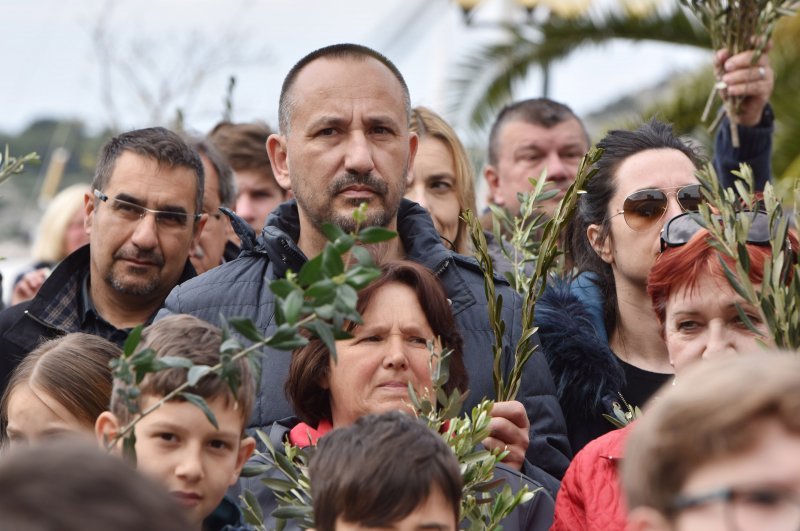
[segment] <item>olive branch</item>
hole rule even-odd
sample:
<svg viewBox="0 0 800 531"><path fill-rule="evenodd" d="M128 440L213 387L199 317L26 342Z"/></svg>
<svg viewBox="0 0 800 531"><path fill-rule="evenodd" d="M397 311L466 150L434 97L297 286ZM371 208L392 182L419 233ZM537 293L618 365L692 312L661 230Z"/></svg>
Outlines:
<svg viewBox="0 0 800 531"><path fill-rule="evenodd" d="M466 211L463 216L469 227L475 257L483 269L484 286L490 323L494 334L493 355L493 376L496 401L514 400L520 387L523 368L537 347L534 336L538 328L534 325L535 304L544 292L548 274L556 267L558 257L564 253L558 248L562 232L574 213L579 196L586 183L596 172L594 165L602 154L602 150L593 147L582 159L575 182L571 185L558 205L552 217L544 222L537 206L545 199L552 197L552 193L544 191L546 172L541 173L540 180L530 179L533 188L532 192L519 194L521 202L520 217L512 220L506 213L495 217L493 224L496 236L501 243L501 252L512 263L513 269L507 276L509 282L523 297L521 313L522 323L522 332L514 351L514 360L507 381L503 373L503 337L506 325L502 318L503 294L496 294L494 269L483 230L472 212ZM505 247L499 235L503 232L511 234L510 250ZM538 243L534 241L541 232Z"/></svg>
<svg viewBox="0 0 800 531"><path fill-rule="evenodd" d="M748 50L754 50L752 61L755 65L770 41L776 24L781 17L794 15L800 6L800 2L796 0L680 0L696 16L709 33L713 50L725 48L733 55ZM729 119L732 143L737 149L740 145L738 130L738 113L743 97L738 96L724 100L723 107ZM721 82L713 86L708 99L701 120L706 123L716 96L727 87ZM720 113L710 126L711 131L715 130L723 114Z"/></svg>
<svg viewBox="0 0 800 531"><path fill-rule="evenodd" d="M709 164L696 174L703 187L703 193L709 203L700 205L697 221L710 232L710 244L721 254L720 262L727 279L735 291L747 302L761 311L762 316L777 347L800 351L800 267L789 236L790 217L785 215L770 182L766 184L762 198L758 198L753 185L754 180L751 168L744 164L740 166L734 188L724 188L719 180L713 167ZM747 238L751 223L750 216L739 214L743 206L747 211L762 210L768 214L770 235L769 244L771 253L765 262L761 285L754 285L749 277L750 263L747 247ZM800 222L800 182L796 182L794 188L794 227ZM755 333L761 335L745 312L737 305L740 318Z"/></svg>

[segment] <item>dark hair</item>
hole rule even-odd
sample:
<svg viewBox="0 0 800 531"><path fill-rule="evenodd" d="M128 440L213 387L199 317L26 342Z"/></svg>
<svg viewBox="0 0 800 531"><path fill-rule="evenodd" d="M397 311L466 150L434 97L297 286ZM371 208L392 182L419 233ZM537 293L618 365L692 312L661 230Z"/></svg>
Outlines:
<svg viewBox="0 0 800 531"><path fill-rule="evenodd" d="M62 531L137 531L145 529L152 531L181 531L189 528L181 511L175 509L174 501L162 486L142 476L120 459L101 450L97 445L78 440L54 440L31 446L20 446L0 458L0 528L4 530L25 531L57 530Z"/></svg>
<svg viewBox="0 0 800 531"><path fill-rule="evenodd" d="M120 356L122 349L102 337L78 332L65 335L43 343L24 358L12 373L0 403L0 419L3 443L7 438L8 409L10 398L16 388L25 385L47 394L59 403L77 419L86 424L88 429L92 428L97 417L104 411L108 409L112 388L111 360Z"/></svg>
<svg viewBox="0 0 800 531"><path fill-rule="evenodd" d="M144 329L141 337L140 350L149 348L155 351L157 358L168 356L184 358L196 365L214 366L220 362L220 348L222 341L222 335L220 329L192 315L179 314L170 316L160 320ZM196 385L187 388L187 392L195 394L207 400L222 397L226 398L226 405L239 409L244 425L248 421L252 411L255 392L254 380L248 361L243 358L234 363L238 374L238 386L234 396L226 380L214 373L210 373L200 379ZM188 371L184 368L171 368L147 374L138 386L141 397L146 395L164 397L186 381ZM132 420L125 403L119 396L115 380L115 388L111 402L111 410L124 425Z"/></svg>
<svg viewBox="0 0 800 531"><path fill-rule="evenodd" d="M337 518L369 527L387 527L405 518L429 497L433 489L438 488L451 507L455 526L459 520L462 480L457 459L441 437L416 418L399 412L389 412L379 415L368 415L360 418L351 426L334 430L320 440L310 463L310 477L316 529L320 531L335 531Z"/></svg>
<svg viewBox="0 0 800 531"><path fill-rule="evenodd" d="M120 134L108 141L101 149L94 178L92 182L92 188L104 191L113 173L116 162L123 152L128 151L154 160L160 164L171 168L178 167L185 167L191 169L196 175L196 214L202 210L202 205L204 182L204 173L202 163L198 153L191 147L177 134L162 127L145 128Z"/></svg>
<svg viewBox="0 0 800 531"><path fill-rule="evenodd" d="M290 127L290 115L294 102L291 97L291 90L297 77L302 69L312 62L319 59L340 60L353 60L364 61L370 58L377 60L391 71L400 84L403 91L405 111L410 120L411 107L409 89L400 71L387 57L372 49L362 45L347 43L332 45L315 50L298 61L290 70L283 82L279 102L279 125L280 133L285 135L289 133Z"/></svg>
<svg viewBox="0 0 800 531"><path fill-rule="evenodd" d="M547 98L533 98L510 103L502 108L492 126L489 137L488 163L493 166L497 165L499 148L498 144L500 131L507 122L519 121L544 127L548 129L571 119L577 120L584 132L587 149L591 144L589 136L583 123L568 106Z"/></svg>
<svg viewBox="0 0 800 531"><path fill-rule="evenodd" d="M570 250L575 265L579 272L591 272L598 276L595 280L605 300L604 311L604 323L609 334L615 329L618 316L618 304L616 294L616 286L611 266L600 258L588 240L587 231L588 227L593 224L602 226L598 243L604 242L610 231L608 212L609 204L616 191L615 175L620 165L628 158L641 152L656 149L675 149L687 156L695 167L699 167L701 160L696 150L674 135L671 125L653 119L640 125L635 131L621 130L612 130L596 145L604 151L594 167L598 172L585 184L585 193L580 196L575 214L567 227L565 247Z"/></svg>
<svg viewBox="0 0 800 531"><path fill-rule="evenodd" d="M381 276L361 291L358 298L357 309L360 314L364 313L375 293L389 283L401 283L414 291L435 336L439 337L443 347L454 350L449 359L449 379L444 389L448 394L457 389L463 392L467 389L468 376L463 362L462 339L457 330L451 308L445 292L438 280L430 271L415 263L407 261L394 261L381 266ZM319 384L328 376L330 365L330 354L323 341L315 338L306 345L293 352L285 389L297 415L306 423L315 426L322 420L331 420L330 392ZM347 328L350 332L357 324L350 322Z"/></svg>
<svg viewBox="0 0 800 531"><path fill-rule="evenodd" d="M230 208L234 207L236 199L236 187L233 175L232 167L228 163L225 158L209 139L193 137L189 137L188 142L201 156L206 158L213 168L218 177L218 193L220 204Z"/></svg>

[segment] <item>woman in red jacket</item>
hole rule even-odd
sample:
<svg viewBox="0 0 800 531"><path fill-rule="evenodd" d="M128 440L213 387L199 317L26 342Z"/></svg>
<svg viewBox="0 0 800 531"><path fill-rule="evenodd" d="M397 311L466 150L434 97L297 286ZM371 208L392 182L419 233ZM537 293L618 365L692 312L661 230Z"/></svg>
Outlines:
<svg viewBox="0 0 800 531"><path fill-rule="evenodd" d="M681 370L699 360L723 357L760 350L759 340L769 342L767 329L759 309L747 303L728 283L717 251L711 246L708 232L700 228L694 218L698 214L686 213L669 220L662 233L662 253L648 275L648 290L666 342L670 360L679 380ZM566 473L557 497L555 520L550 531L600 530L609 531L625 529L626 514L617 473L630 427L608 433L589 443L575 457ZM768 216L764 212L742 213L753 217L747 246L750 260L749 278L756 285L762 281L765 261L770 257ZM755 333L739 317L738 304L759 332ZM797 249L797 240L791 235L791 246Z"/></svg>

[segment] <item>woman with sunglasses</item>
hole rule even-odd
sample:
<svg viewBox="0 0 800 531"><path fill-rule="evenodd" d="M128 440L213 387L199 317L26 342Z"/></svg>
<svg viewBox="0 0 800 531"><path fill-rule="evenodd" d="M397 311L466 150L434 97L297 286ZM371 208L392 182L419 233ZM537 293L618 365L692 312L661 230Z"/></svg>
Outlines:
<svg viewBox="0 0 800 531"><path fill-rule="evenodd" d="M747 303L728 282L718 252L712 247L708 233L695 221L696 213L684 213L667 223L662 234L660 245L664 250L650 270L647 291L653 314L666 345L668 363L675 371L677 380L686 368L701 360L723 358L739 354L762 353L762 345L772 343L760 310ZM575 456L563 480L556 502L556 517L551 531L596 529L621 530L625 528L625 509L620 502L622 495L618 478L618 467L630 428L626 427L607 434L589 443ZM762 212L741 214L752 216L747 248L750 262L749 278L755 285L762 282L765 262L770 259L770 239L768 217ZM797 249L797 239L790 234L787 246ZM740 317L739 309L753 324L754 330ZM733 262L725 257L726 264L733 268Z"/></svg>
<svg viewBox="0 0 800 531"><path fill-rule="evenodd" d="M653 120L633 131L613 130L596 145L605 151L596 165L597 174L588 182L566 236L566 243L578 272L576 278L547 290L537 307L536 316L540 338L556 384L573 452L580 450L585 444L615 428L602 414L613 415L614 408L624 400L631 405L642 405L672 374L658 321L651 307L646 288L647 275L660 250L659 234L666 221L683 212L695 210L702 198L698 182L694 174L701 162L696 150L673 134L672 126ZM756 174L769 174L769 167L757 167ZM734 179L729 172L721 178Z"/></svg>

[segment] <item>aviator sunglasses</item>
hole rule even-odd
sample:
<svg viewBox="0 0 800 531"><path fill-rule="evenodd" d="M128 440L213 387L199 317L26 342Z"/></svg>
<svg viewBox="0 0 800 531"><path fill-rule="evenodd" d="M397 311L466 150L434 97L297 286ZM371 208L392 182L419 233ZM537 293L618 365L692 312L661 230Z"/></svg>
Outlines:
<svg viewBox="0 0 800 531"><path fill-rule="evenodd" d="M674 217L665 224L661 234L661 251L664 252L667 248L685 245L699 230L705 229L698 220L702 220L699 213L693 212L687 212ZM770 235L769 215L763 211L750 211L744 210L736 213L736 218L740 220L745 217L749 218L750 223L746 243L757 245L770 245ZM719 220L718 215L714 219Z"/></svg>
<svg viewBox="0 0 800 531"><path fill-rule="evenodd" d="M700 184L692 184L679 187L660 189L643 189L630 194L623 203L623 208L611 216L623 215L626 224L633 230L639 232L648 230L663 217L668 207L668 196L674 195L680 207L685 211L696 211L703 200Z"/></svg>

